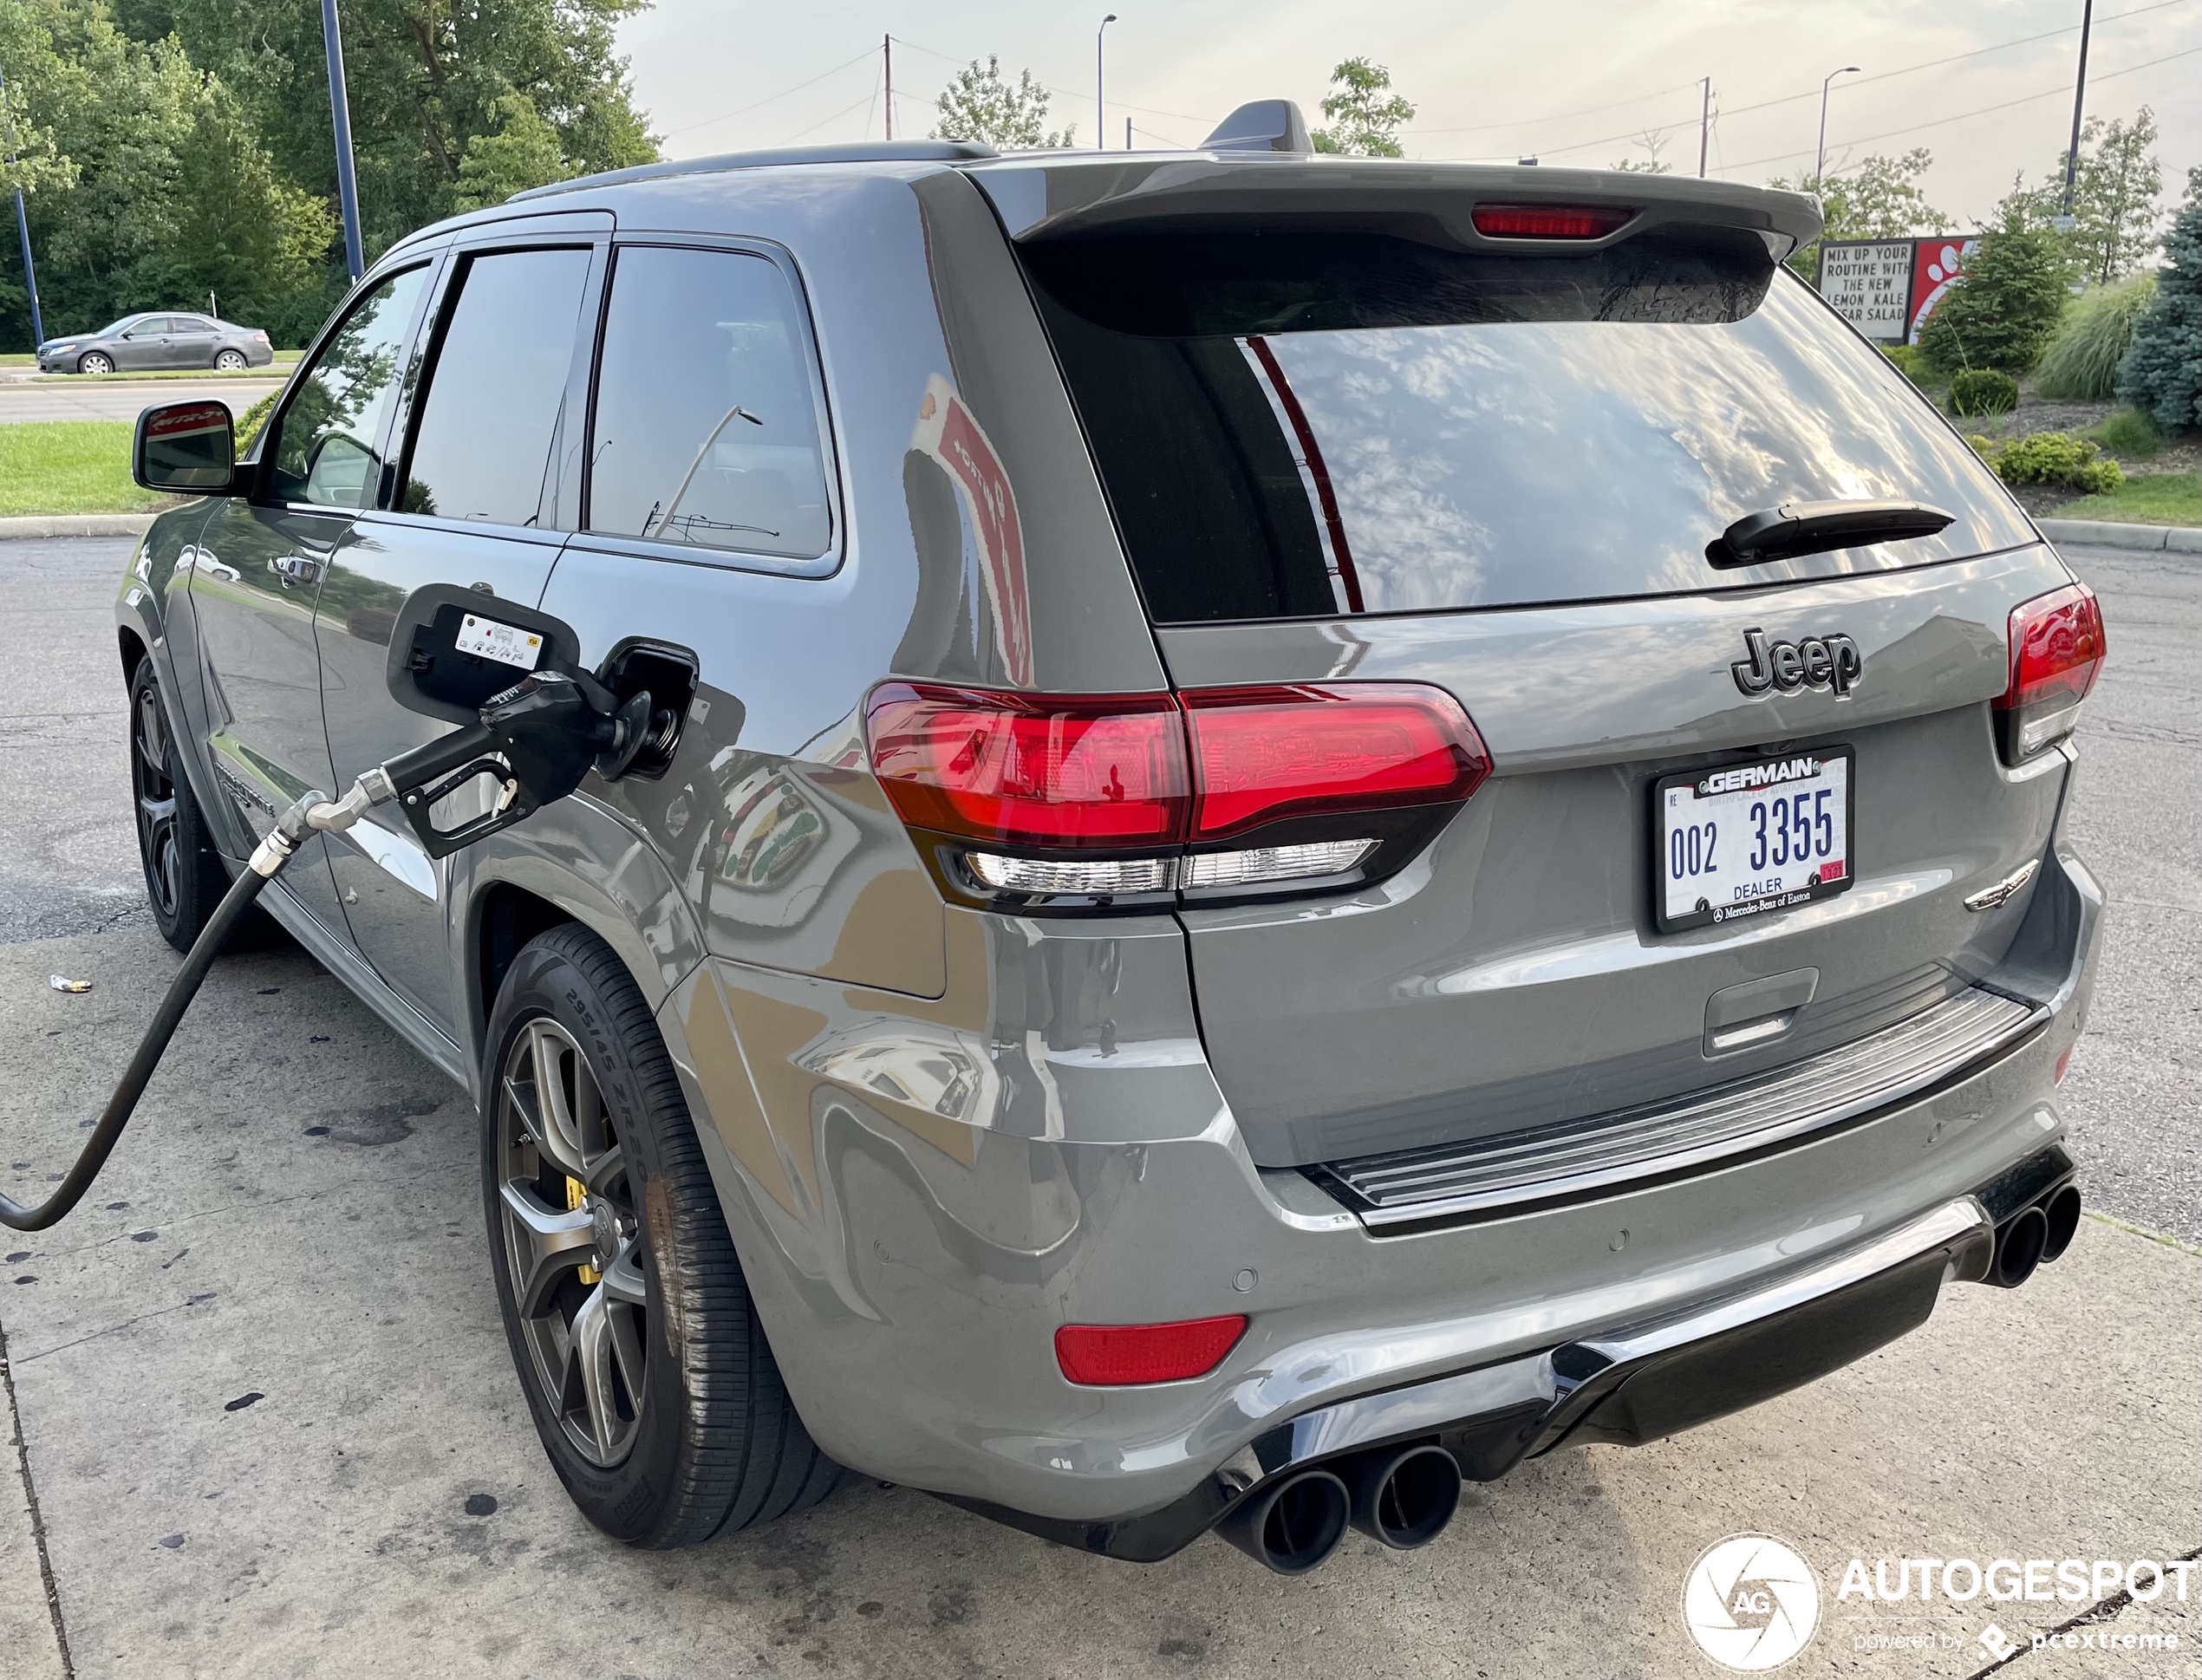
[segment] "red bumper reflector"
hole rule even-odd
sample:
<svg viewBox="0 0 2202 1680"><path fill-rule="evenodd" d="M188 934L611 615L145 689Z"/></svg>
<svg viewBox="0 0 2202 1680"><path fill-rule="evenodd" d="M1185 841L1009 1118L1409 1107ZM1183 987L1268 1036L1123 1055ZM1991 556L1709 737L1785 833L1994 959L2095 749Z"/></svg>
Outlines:
<svg viewBox="0 0 2202 1680"><path fill-rule="evenodd" d="M1161 1383L1199 1377L1214 1370L1241 1337L1248 1322L1244 1314L1231 1314L1187 1321L1135 1325L1063 1325L1055 1333L1055 1348L1060 1370L1070 1382L1084 1385L1114 1386Z"/></svg>
<svg viewBox="0 0 2202 1680"><path fill-rule="evenodd" d="M1519 205L1476 205L1471 214L1476 231L1488 238L1563 239L1599 239L1616 231L1634 218L1635 210L1617 207Z"/></svg>
<svg viewBox="0 0 2202 1680"><path fill-rule="evenodd" d="M1489 772L1490 760L1469 718L1450 693L1426 685L1368 683L1329 687L1306 686L1194 690L1182 695L1192 734L1195 783L1194 838L1206 841L1228 837L1283 817L1464 801Z"/></svg>

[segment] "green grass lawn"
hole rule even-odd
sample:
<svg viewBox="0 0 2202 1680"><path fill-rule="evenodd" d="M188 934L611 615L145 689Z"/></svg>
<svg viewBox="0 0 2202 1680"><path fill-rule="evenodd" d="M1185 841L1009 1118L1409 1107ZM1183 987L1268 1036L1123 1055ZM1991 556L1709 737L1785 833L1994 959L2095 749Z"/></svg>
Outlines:
<svg viewBox="0 0 2202 1680"><path fill-rule="evenodd" d="M166 505L170 499L142 489L131 481L129 464L133 423L127 421L60 421L0 425L0 516L145 511Z"/></svg>
<svg viewBox="0 0 2202 1680"><path fill-rule="evenodd" d="M2202 472L2130 474L2116 492L2090 496L2056 506L2049 516L2055 518L2185 526L2202 526Z"/></svg>

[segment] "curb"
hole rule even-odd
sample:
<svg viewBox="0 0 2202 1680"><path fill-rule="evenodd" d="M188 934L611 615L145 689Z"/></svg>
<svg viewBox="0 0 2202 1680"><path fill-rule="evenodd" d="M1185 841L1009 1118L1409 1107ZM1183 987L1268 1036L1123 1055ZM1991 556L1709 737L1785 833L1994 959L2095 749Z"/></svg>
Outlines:
<svg viewBox="0 0 2202 1680"><path fill-rule="evenodd" d="M2036 521L2042 534L2053 543L2109 547L2142 550L2202 553L2202 528L2156 526L2119 522L2047 519Z"/></svg>
<svg viewBox="0 0 2202 1680"><path fill-rule="evenodd" d="M157 516L153 513L90 514L0 518L0 540L101 537L134 537L144 534Z"/></svg>

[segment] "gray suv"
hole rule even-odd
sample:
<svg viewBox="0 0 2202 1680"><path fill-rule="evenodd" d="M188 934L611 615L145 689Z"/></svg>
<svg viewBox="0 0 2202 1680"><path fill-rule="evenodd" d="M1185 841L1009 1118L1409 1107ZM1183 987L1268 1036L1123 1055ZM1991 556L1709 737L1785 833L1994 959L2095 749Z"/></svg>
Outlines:
<svg viewBox="0 0 2202 1680"><path fill-rule="evenodd" d="M1814 1379L1919 1325L1947 1282L2018 1283L2069 1242L2080 1208L2055 1092L2086 1011L2103 895L2062 837L2075 721L2105 650L2096 602L1932 407L1781 264L1820 224L1805 198L1680 178L1311 157L1290 107L1263 107L1191 153L1013 155L923 141L664 164L564 184L413 235L375 265L309 351L233 482L156 523L119 596L147 879L163 932L183 945L276 812L442 733L385 682L407 596L439 583L479 604L475 656L521 668L498 609L563 620L604 687L662 703L635 766L445 859L388 807L303 854L263 900L298 940L477 1101L491 1261L515 1359L547 1455L589 1519L636 1545L694 1543L818 1501L849 1466L1111 1556L1157 1560L1212 1528L1283 1572L1319 1564L1350 1523L1395 1547L1434 1536L1470 1481L1564 1444L1645 1442Z"/></svg>

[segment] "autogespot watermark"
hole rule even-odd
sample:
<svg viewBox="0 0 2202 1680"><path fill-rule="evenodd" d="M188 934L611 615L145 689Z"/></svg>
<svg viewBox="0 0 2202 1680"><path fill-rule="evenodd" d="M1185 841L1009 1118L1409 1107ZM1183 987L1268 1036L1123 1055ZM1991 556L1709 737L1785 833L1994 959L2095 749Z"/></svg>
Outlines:
<svg viewBox="0 0 2202 1680"><path fill-rule="evenodd" d="M1965 1559L1853 1557L1842 1569L1834 1604L1971 1603L2096 1605L2116 1595L2143 1605L2170 1596L2188 1600L2197 1560ZM1821 1623L1821 1592L1809 1563L1788 1543L1770 1535L1751 1533L1727 1536L1703 1552L1684 1578L1681 1605L1683 1624L1697 1649L1715 1664L1738 1672L1765 1672L1782 1666L1809 1646ZM2183 1648L2178 1633L2066 1625L2016 1637L1991 1620L1971 1640L1997 1662L2023 1648L2116 1651L2173 1651ZM1955 1629L1905 1631L1883 1626L1849 1634L1848 1644L1857 1652L1959 1649L1969 1642Z"/></svg>

